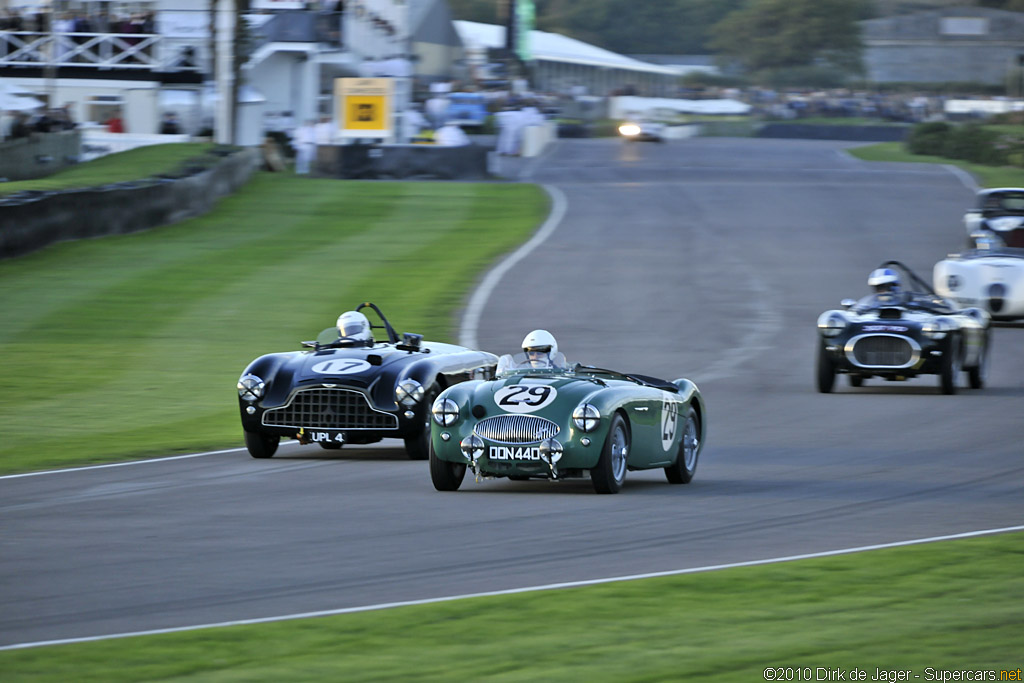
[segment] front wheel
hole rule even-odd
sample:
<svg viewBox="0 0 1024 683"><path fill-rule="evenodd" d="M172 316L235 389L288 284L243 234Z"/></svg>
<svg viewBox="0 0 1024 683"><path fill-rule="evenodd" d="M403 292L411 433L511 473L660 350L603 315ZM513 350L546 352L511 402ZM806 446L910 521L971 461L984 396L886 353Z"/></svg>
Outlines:
<svg viewBox="0 0 1024 683"><path fill-rule="evenodd" d="M987 332L983 338L983 346L978 363L975 367L969 368L968 372L969 384L972 389L979 389L983 388L987 377L989 352L990 338Z"/></svg>
<svg viewBox="0 0 1024 683"><path fill-rule="evenodd" d="M245 444L251 456L258 459L270 458L274 455L278 447L280 440L280 436L274 435L267 435L256 432L251 432L245 431L244 436Z"/></svg>
<svg viewBox="0 0 1024 683"><path fill-rule="evenodd" d="M956 394L961 362L959 345L955 337L950 339L945 352L941 360L940 374L940 389L943 394L950 395Z"/></svg>
<svg viewBox="0 0 1024 683"><path fill-rule="evenodd" d="M618 492L621 488L626 476L627 466L627 458L630 445L630 436L628 427L624 418L620 414L615 413L597 465L590 472L593 486L596 492L602 494L613 494Z"/></svg>
<svg viewBox="0 0 1024 683"><path fill-rule="evenodd" d="M817 358L817 371L816 375L818 392L823 393L831 393L834 385L836 373L835 363L829 355L825 347L825 341L819 343Z"/></svg>
<svg viewBox="0 0 1024 683"><path fill-rule="evenodd" d="M700 424L695 410L690 406L683 431L676 462L664 469L667 480L672 484L685 484L691 481L696 472L701 435Z"/></svg>
<svg viewBox="0 0 1024 683"><path fill-rule="evenodd" d="M430 444L429 449L429 464L432 483L437 491L454 491L458 490L464 478L466 470L466 463L456 463L440 459Z"/></svg>
<svg viewBox="0 0 1024 683"><path fill-rule="evenodd" d="M417 435L404 439L405 447L408 457L412 460L425 460L429 458L431 423L431 407L439 392L436 387L431 387L425 394L421 401L419 418L423 425L421 430Z"/></svg>

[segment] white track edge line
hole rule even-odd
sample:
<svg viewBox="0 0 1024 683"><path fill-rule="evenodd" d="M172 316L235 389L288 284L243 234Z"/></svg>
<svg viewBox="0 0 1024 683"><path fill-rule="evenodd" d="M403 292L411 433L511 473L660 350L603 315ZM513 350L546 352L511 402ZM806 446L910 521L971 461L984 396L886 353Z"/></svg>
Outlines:
<svg viewBox="0 0 1024 683"><path fill-rule="evenodd" d="M268 617L162 629L13 644L0 647L0 651L126 638L131 637L157 635L225 627L261 624L355 613L456 601L468 599L501 596L655 578L812 559L876 550L1013 532L1024 531L1024 525L1008 527L849 548L781 557L692 568L606 578L585 580L417 600L413 600Z"/></svg>
<svg viewBox="0 0 1024 683"><path fill-rule="evenodd" d="M517 263L524 258L547 239L559 225L567 209L567 201L563 193L553 186L541 185L553 200L551 212L539 230L524 244L489 271L472 295L463 316L459 334L459 345L471 348L478 348L477 332L481 315L491 294L505 274Z"/></svg>

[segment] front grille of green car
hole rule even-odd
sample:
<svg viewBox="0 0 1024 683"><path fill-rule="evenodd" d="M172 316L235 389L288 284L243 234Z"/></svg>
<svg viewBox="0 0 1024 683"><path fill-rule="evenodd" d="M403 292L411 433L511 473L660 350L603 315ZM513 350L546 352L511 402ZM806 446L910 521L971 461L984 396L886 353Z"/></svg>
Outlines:
<svg viewBox="0 0 1024 683"><path fill-rule="evenodd" d="M375 410L369 404L365 395L361 392L343 389L318 387L296 391L286 406L267 410L263 416L263 424L267 426L312 429L338 429L351 430L396 429L398 425L397 416Z"/></svg>
<svg viewBox="0 0 1024 683"><path fill-rule="evenodd" d="M557 424L544 418L526 415L515 415L505 414L484 419L477 424L474 431L479 437L495 442L509 444L525 444L536 443L548 438L554 438L560 430Z"/></svg>

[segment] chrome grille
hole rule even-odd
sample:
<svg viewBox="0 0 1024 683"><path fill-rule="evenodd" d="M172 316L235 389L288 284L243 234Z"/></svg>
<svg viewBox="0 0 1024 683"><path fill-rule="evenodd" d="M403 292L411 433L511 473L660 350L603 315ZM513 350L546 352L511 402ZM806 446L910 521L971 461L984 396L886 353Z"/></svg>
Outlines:
<svg viewBox="0 0 1024 683"><path fill-rule="evenodd" d="M267 426L319 429L368 430L375 429L395 429L398 425L397 416L372 409L362 392L342 389L312 388L297 391L284 407L268 409L263 416L263 424Z"/></svg>
<svg viewBox="0 0 1024 683"><path fill-rule="evenodd" d="M557 424L544 418L526 415L513 415L505 414L484 419L479 422L474 429L475 433L482 438L501 443L512 444L526 444L535 443L556 436L560 430Z"/></svg>
<svg viewBox="0 0 1024 683"><path fill-rule="evenodd" d="M919 356L919 349L907 338L891 335L866 335L857 337L850 341L847 347L847 355L854 364L863 367L892 368L904 368L913 365Z"/></svg>

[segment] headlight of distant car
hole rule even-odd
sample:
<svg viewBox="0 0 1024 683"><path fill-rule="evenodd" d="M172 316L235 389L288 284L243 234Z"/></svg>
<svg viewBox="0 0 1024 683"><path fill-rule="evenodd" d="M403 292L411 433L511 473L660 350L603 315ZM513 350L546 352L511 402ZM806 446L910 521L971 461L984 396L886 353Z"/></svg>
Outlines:
<svg viewBox="0 0 1024 683"><path fill-rule="evenodd" d="M406 379L399 384L395 390L396 398L398 402L407 407L411 407L417 403L423 398L424 390L420 383L411 379Z"/></svg>
<svg viewBox="0 0 1024 683"><path fill-rule="evenodd" d="M988 219L987 223L990 228L997 231L1006 231L1018 229L1024 225L1024 219L1018 216L1003 216Z"/></svg>
<svg viewBox="0 0 1024 683"><path fill-rule="evenodd" d="M434 402L432 409L432 416L436 423L442 426L451 426L459 417L459 412L458 405L452 400L448 398L440 398Z"/></svg>
<svg viewBox="0 0 1024 683"><path fill-rule="evenodd" d="M575 426L584 432L590 432L596 429L600 421L600 413L597 408L588 403L584 403L577 406L572 414L572 419Z"/></svg>
<svg viewBox="0 0 1024 683"><path fill-rule="evenodd" d="M828 311L819 316L817 323L818 328L821 334L825 337L834 337L838 335L848 326L849 322L846 317L836 311Z"/></svg>
<svg viewBox="0 0 1024 683"><path fill-rule="evenodd" d="M953 329L953 323L947 318L940 317L932 321L928 321L922 324L921 331L924 336L930 339L936 340L944 338L948 332Z"/></svg>
<svg viewBox="0 0 1024 683"><path fill-rule="evenodd" d="M619 133L624 136L636 136L641 132L641 128L637 125L632 123L626 123L619 126Z"/></svg>
<svg viewBox="0 0 1024 683"><path fill-rule="evenodd" d="M265 382L259 377L252 374L248 374L241 377L237 384L237 388L240 398L250 403L254 402L263 397L265 389Z"/></svg>

